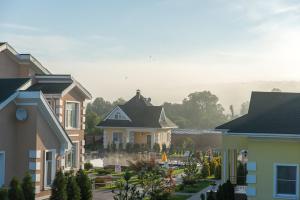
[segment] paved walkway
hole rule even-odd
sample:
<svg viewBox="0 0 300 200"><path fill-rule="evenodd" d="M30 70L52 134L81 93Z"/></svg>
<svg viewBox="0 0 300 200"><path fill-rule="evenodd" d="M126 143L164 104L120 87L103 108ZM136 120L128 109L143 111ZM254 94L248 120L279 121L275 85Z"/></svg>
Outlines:
<svg viewBox="0 0 300 200"><path fill-rule="evenodd" d="M205 188L197 193L194 193L193 196L186 200L199 200L200 198L200 196L203 192L206 196L206 192L210 190L211 190L212 187L217 188L218 188L218 185L221 184L221 181L215 181L216 185L217 186L209 186L206 188Z"/></svg>

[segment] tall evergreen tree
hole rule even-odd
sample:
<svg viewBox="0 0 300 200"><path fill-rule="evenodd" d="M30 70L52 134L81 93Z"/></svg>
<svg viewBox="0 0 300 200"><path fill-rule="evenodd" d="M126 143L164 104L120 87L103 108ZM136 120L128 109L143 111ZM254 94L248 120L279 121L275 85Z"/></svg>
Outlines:
<svg viewBox="0 0 300 200"><path fill-rule="evenodd" d="M27 172L24 177L22 183L22 188L25 200L34 200L35 198L35 189L34 184L32 180L31 174L28 172Z"/></svg>
<svg viewBox="0 0 300 200"><path fill-rule="evenodd" d="M0 200L8 200L8 192L6 188L0 188Z"/></svg>
<svg viewBox="0 0 300 200"><path fill-rule="evenodd" d="M10 187L8 193L9 200L24 200L24 196L23 193L22 188L17 178L15 176L11 181L10 183Z"/></svg>
<svg viewBox="0 0 300 200"><path fill-rule="evenodd" d="M90 180L86 173L81 169L77 172L76 180L79 187L80 188L81 200L92 200L92 185Z"/></svg>
<svg viewBox="0 0 300 200"><path fill-rule="evenodd" d="M69 176L68 179L67 188L67 192L68 200L81 200L80 191L80 189L76 181L76 178L73 176Z"/></svg>
<svg viewBox="0 0 300 200"><path fill-rule="evenodd" d="M66 179L62 171L58 171L56 174L54 181L52 185L52 188L50 200L67 200L66 185Z"/></svg>

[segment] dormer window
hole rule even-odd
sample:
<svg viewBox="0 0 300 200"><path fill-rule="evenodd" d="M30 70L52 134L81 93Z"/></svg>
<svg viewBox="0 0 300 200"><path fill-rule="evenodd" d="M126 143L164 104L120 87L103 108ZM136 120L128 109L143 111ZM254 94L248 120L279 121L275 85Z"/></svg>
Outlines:
<svg viewBox="0 0 300 200"><path fill-rule="evenodd" d="M121 118L121 116L120 112L118 112L115 114L115 118L116 120L120 120Z"/></svg>

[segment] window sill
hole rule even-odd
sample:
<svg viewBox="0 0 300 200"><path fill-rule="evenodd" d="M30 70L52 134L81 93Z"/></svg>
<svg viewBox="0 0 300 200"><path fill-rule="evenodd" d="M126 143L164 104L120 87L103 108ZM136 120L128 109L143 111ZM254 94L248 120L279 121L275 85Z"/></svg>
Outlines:
<svg viewBox="0 0 300 200"><path fill-rule="evenodd" d="M74 128L66 127L65 130L81 130L81 128Z"/></svg>
<svg viewBox="0 0 300 200"><path fill-rule="evenodd" d="M296 200L297 198L297 196L295 195L290 195L280 194L276 194L272 196L277 199L291 199L291 200L295 199Z"/></svg>

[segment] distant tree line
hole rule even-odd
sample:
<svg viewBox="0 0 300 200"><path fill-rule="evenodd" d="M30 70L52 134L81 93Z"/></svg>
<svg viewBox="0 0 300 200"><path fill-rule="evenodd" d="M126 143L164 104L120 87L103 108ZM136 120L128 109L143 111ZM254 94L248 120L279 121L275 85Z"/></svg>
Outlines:
<svg viewBox="0 0 300 200"><path fill-rule="evenodd" d="M230 107L231 114L226 114L223 106L221 105L217 96L209 91L203 91L201 92L195 92L190 94L180 103L172 103L166 102L163 104L167 117L171 119L180 128L206 129L210 129L214 128L219 125L237 117L246 114L248 111L249 106L249 102L244 102L241 106L239 114L235 114L233 106ZM86 133L93 134L100 133L100 130L95 127L116 105L123 105L126 101L120 97L117 101L111 102L107 101L100 97L99 97L87 105L86 116Z"/></svg>

